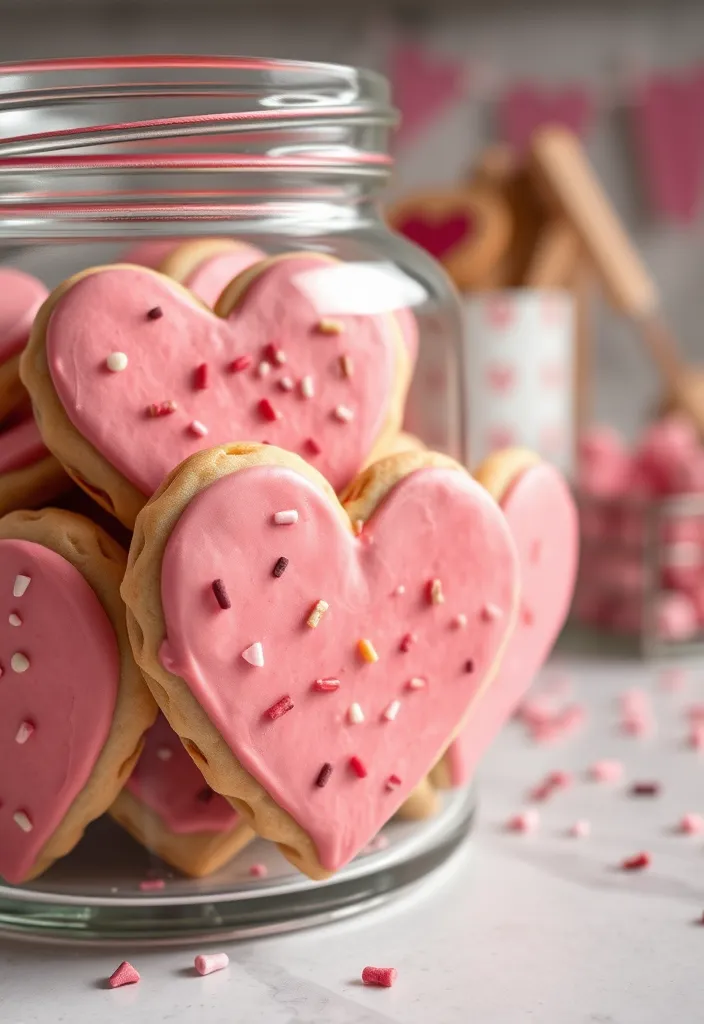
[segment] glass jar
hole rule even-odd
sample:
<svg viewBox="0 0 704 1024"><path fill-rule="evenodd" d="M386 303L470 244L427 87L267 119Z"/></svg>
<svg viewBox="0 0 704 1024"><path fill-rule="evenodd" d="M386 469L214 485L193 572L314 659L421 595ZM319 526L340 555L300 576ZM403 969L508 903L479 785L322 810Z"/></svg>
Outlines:
<svg viewBox="0 0 704 1024"><path fill-rule="evenodd" d="M426 254L384 226L379 196L392 170L388 141L395 119L386 81L375 73L334 65L255 59L162 56L29 62L0 66L0 264L32 273L51 288L83 268L125 260L158 267L174 245L185 240L223 238L243 241L269 255L298 251L320 252L337 258L336 272L353 313L397 313L410 349L419 341L417 365L406 408L406 426L426 444L466 461L459 308L447 277ZM97 821L76 850L35 881L16 888L0 886L0 927L92 939L136 934L148 939L287 928L352 912L422 875L456 846L471 816L472 799L461 793L449 798L444 812L422 828L414 824L398 826L386 850L379 844L325 885L316 886L280 863L271 866L266 880L249 874L259 854L243 851L236 864L198 882L172 877L164 888L139 884L155 867L111 822Z"/></svg>

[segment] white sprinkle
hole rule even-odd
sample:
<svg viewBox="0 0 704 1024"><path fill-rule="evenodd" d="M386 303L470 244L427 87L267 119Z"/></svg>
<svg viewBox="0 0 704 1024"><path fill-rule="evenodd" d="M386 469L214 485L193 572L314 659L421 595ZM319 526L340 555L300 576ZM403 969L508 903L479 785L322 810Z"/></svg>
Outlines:
<svg viewBox="0 0 704 1024"><path fill-rule="evenodd" d="M16 613L11 613L8 618L9 624L15 627L18 627L22 625L22 620L20 616Z"/></svg>
<svg viewBox="0 0 704 1024"><path fill-rule="evenodd" d="M31 577L20 574L15 577L13 588L13 597L20 597L24 595L31 581Z"/></svg>
<svg viewBox="0 0 704 1024"><path fill-rule="evenodd" d="M317 330L321 333L327 335L338 335L344 333L344 326L340 321L329 318L324 318L319 321L317 325Z"/></svg>
<svg viewBox="0 0 704 1024"><path fill-rule="evenodd" d="M405 594L406 590L405 586L402 583L395 588L393 592L393 596L401 596Z"/></svg>
<svg viewBox="0 0 704 1024"><path fill-rule="evenodd" d="M156 753L158 759L164 762L171 760L173 756L173 752L170 748L166 747L159 747Z"/></svg>
<svg viewBox="0 0 704 1024"><path fill-rule="evenodd" d="M323 616L328 609L330 604L320 598L312 609L306 621L307 625L312 628L316 628L319 624Z"/></svg>
<svg viewBox="0 0 704 1024"><path fill-rule="evenodd" d="M25 811L18 811L13 814L13 819L23 832L29 833L33 830L33 825Z"/></svg>
<svg viewBox="0 0 704 1024"><path fill-rule="evenodd" d="M20 652L17 652L12 655L10 663L13 670L17 673L23 673L29 668L30 663L26 655Z"/></svg>
<svg viewBox="0 0 704 1024"><path fill-rule="evenodd" d="M34 725L29 720L21 723L16 734L15 739L15 743L22 745L29 739L35 730Z"/></svg>
<svg viewBox="0 0 704 1024"><path fill-rule="evenodd" d="M126 369L128 362L128 358L126 354L122 352L113 352L108 355L106 362L107 368L112 372L120 372Z"/></svg>
<svg viewBox="0 0 704 1024"><path fill-rule="evenodd" d="M458 613L452 621L453 628L462 629L466 628L468 622L467 617L464 613Z"/></svg>
<svg viewBox="0 0 704 1024"><path fill-rule="evenodd" d="M291 377L285 376L278 381L279 388L283 391L288 392L293 391L294 383Z"/></svg>
<svg viewBox="0 0 704 1024"><path fill-rule="evenodd" d="M274 360L278 365L282 365L287 362L287 358L285 352L280 348L276 347L274 351Z"/></svg>
<svg viewBox="0 0 704 1024"><path fill-rule="evenodd" d="M274 522L278 525L289 525L297 523L298 519L298 512L295 508L290 510L285 510L274 513Z"/></svg>
<svg viewBox="0 0 704 1024"><path fill-rule="evenodd" d="M208 429L202 422L197 420L193 420L189 425L189 429L193 435L202 437L208 435Z"/></svg>
<svg viewBox="0 0 704 1024"><path fill-rule="evenodd" d="M300 388L302 396L307 399L313 398L315 393L313 377L307 374L300 380Z"/></svg>
<svg viewBox="0 0 704 1024"><path fill-rule="evenodd" d="M483 608L482 615L485 620L492 621L499 619L503 617L503 611L496 604L490 603L486 603Z"/></svg>
<svg viewBox="0 0 704 1024"><path fill-rule="evenodd" d="M391 791L397 788L401 785L401 780L397 776L393 775L386 780L385 787L387 790Z"/></svg>
<svg viewBox="0 0 704 1024"><path fill-rule="evenodd" d="M400 700L393 700L387 707L383 713L382 717L387 721L391 721L395 720L401 707L401 703Z"/></svg>
<svg viewBox="0 0 704 1024"><path fill-rule="evenodd" d="M345 354L340 357L340 364L342 375L347 378L353 377L354 373L354 364L351 356Z"/></svg>
<svg viewBox="0 0 704 1024"><path fill-rule="evenodd" d="M570 828L567 833L574 838L585 838L589 836L591 831L591 823L587 820L577 820Z"/></svg>
<svg viewBox="0 0 704 1024"><path fill-rule="evenodd" d="M361 707L357 702L351 704L348 710L348 719L351 724L361 724L366 719Z"/></svg>
<svg viewBox="0 0 704 1024"><path fill-rule="evenodd" d="M256 642L242 652L242 658L254 667L264 667L264 657L263 648L261 642Z"/></svg>
<svg viewBox="0 0 704 1024"><path fill-rule="evenodd" d="M412 690L417 690L425 688L426 684L426 680L421 677L412 677L407 684L407 689Z"/></svg>
<svg viewBox="0 0 704 1024"><path fill-rule="evenodd" d="M431 604L436 605L443 604L445 600L442 588L441 580L436 578L431 581L429 593Z"/></svg>
<svg viewBox="0 0 704 1024"><path fill-rule="evenodd" d="M333 416L341 422L348 423L354 419L354 413L349 407L342 405L338 405L333 411Z"/></svg>
<svg viewBox="0 0 704 1024"><path fill-rule="evenodd" d="M264 378L269 374L271 370L271 366L269 362L265 361L261 361L257 368L257 373L260 378Z"/></svg>

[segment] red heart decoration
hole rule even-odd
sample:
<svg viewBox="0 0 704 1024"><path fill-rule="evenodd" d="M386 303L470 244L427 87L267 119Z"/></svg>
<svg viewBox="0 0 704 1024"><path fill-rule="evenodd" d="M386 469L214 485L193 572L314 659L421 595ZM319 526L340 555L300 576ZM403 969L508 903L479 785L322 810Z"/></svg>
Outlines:
<svg viewBox="0 0 704 1024"><path fill-rule="evenodd" d="M333 872L347 862L376 834L428 771L485 685L511 625L516 578L515 556L506 523L493 499L468 475L456 468L422 468L405 477L388 492L357 538L322 488L289 468L271 464L237 470L200 491L182 512L167 542L161 566L161 592L166 636L159 655L163 667L181 677L241 764L313 839L321 866ZM213 596L212 580L222 579L233 606L224 610ZM297 522L278 526L273 516L283 510L297 510ZM313 629L308 617L321 599L329 605ZM263 666L249 664L254 644L262 644ZM379 659L363 654L359 641L367 640ZM315 680L339 680L328 693ZM324 787L319 782L325 764L331 767ZM289 560L277 578L281 558Z"/></svg>
<svg viewBox="0 0 704 1024"><path fill-rule="evenodd" d="M168 472L189 455L207 445L244 438L269 442L298 452L317 466L337 490L342 488L366 462L383 428L399 419L405 385L403 345L395 318L365 313L365 295L350 285L344 264L317 254L294 254L259 263L249 277L239 298L225 320L212 314L169 279L150 270L124 266L101 268L77 281L55 303L46 330L47 359L54 387L72 424L104 458L145 495L151 495ZM127 357L126 368L111 373L105 363L113 351Z"/></svg>
<svg viewBox="0 0 704 1024"><path fill-rule="evenodd" d="M396 137L399 142L405 141L438 116L447 105L460 98L465 74L464 61L435 57L423 48L414 45L404 44L392 49L389 64L389 73L394 99L404 116Z"/></svg>
<svg viewBox="0 0 704 1024"><path fill-rule="evenodd" d="M548 656L567 615L575 583L578 553L578 521L576 509L568 487L558 471L547 464L539 463L518 473L499 501L516 544L520 566L521 594L518 619L494 683L476 704L459 739L448 749L447 762L452 785L461 785L470 778L479 760L495 736L511 715Z"/></svg>
<svg viewBox="0 0 704 1024"><path fill-rule="evenodd" d="M499 295L488 298L485 304L485 312L487 321L489 326L498 330L502 330L510 326L513 322L516 314L516 310L514 304L511 299L506 296Z"/></svg>
<svg viewBox="0 0 704 1024"><path fill-rule="evenodd" d="M413 242L427 251L440 261L455 247L470 240L477 230L475 220L468 213L452 213L442 217L424 217L417 213L397 223L397 230Z"/></svg>
<svg viewBox="0 0 704 1024"><path fill-rule="evenodd" d="M487 380L490 388L498 394L504 394L512 390L516 382L516 375L513 367L498 364L489 366L487 370Z"/></svg>

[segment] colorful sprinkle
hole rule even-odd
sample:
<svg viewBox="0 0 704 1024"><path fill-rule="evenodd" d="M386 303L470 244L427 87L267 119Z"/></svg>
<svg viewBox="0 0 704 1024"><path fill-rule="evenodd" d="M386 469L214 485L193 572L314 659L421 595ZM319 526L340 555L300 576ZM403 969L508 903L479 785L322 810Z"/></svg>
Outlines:
<svg viewBox="0 0 704 1024"><path fill-rule="evenodd" d="M585 838L589 836L591 832L591 823L587 820L581 819L574 822L567 832L572 838Z"/></svg>
<svg viewBox="0 0 704 1024"><path fill-rule="evenodd" d="M365 522L362 518L358 518L353 521L352 526L354 534L358 537L362 535L364 528Z"/></svg>
<svg viewBox="0 0 704 1024"><path fill-rule="evenodd" d="M604 760L593 763L589 769L589 775L594 781L603 782L617 782L622 778L624 770L622 762L614 760Z"/></svg>
<svg viewBox="0 0 704 1024"><path fill-rule="evenodd" d="M487 621L494 621L503 617L503 611L495 603L486 603L482 611L482 617Z"/></svg>
<svg viewBox="0 0 704 1024"><path fill-rule="evenodd" d="M202 437L208 435L208 429L201 421L197 420L193 420L189 425L189 429L192 434L196 436Z"/></svg>
<svg viewBox="0 0 704 1024"><path fill-rule="evenodd" d="M108 986L113 989L127 985L134 984L140 981L140 976L138 972L128 961L123 961L113 973L108 980Z"/></svg>
<svg viewBox="0 0 704 1024"><path fill-rule="evenodd" d="M343 377L350 378L354 376L354 363L351 356L347 354L343 354L340 358L340 366Z"/></svg>
<svg viewBox="0 0 704 1024"><path fill-rule="evenodd" d="M651 862L650 854L646 852L641 852L631 857L624 859L621 864L622 871L633 871L642 870L650 866Z"/></svg>
<svg viewBox="0 0 704 1024"><path fill-rule="evenodd" d="M159 760L163 762L166 762L172 759L173 755L173 751L167 747L159 747L156 752L156 755Z"/></svg>
<svg viewBox="0 0 704 1024"><path fill-rule="evenodd" d="M211 585L213 593L221 609L226 610L231 608L232 604L224 582L223 580L218 578L213 581Z"/></svg>
<svg viewBox="0 0 704 1024"><path fill-rule="evenodd" d="M31 577L20 574L19 573L15 578L13 586L13 597L20 597L24 595L31 582Z"/></svg>
<svg viewBox="0 0 704 1024"><path fill-rule="evenodd" d="M331 776L333 769L332 763L327 762L322 765L317 777L315 784L317 787L322 788L327 784Z"/></svg>
<svg viewBox="0 0 704 1024"><path fill-rule="evenodd" d="M630 794L634 796L658 796L661 788L659 783L652 781L648 781L646 782L637 782L633 783L630 789Z"/></svg>
<svg viewBox="0 0 704 1024"><path fill-rule="evenodd" d="M316 692L328 693L337 691L340 686L340 680L332 677L315 679L312 685L312 689Z"/></svg>
<svg viewBox="0 0 704 1024"><path fill-rule="evenodd" d="M397 979L398 971L394 968L386 968L367 966L362 970L362 980L364 985L380 987L391 987Z"/></svg>
<svg viewBox="0 0 704 1024"><path fill-rule="evenodd" d="M345 423L351 422L354 418L354 412L347 406L340 404L333 409L333 416L339 421Z"/></svg>
<svg viewBox="0 0 704 1024"><path fill-rule="evenodd" d="M407 590L403 584L399 584L392 593L392 596L403 596Z"/></svg>
<svg viewBox="0 0 704 1024"><path fill-rule="evenodd" d="M199 975L205 976L223 969L229 965L229 956L225 953L215 953L198 955L194 958L194 968Z"/></svg>
<svg viewBox="0 0 704 1024"><path fill-rule="evenodd" d="M323 318L316 324L316 329L320 334L327 335L339 335L344 333L344 324L338 320L330 318Z"/></svg>
<svg viewBox="0 0 704 1024"><path fill-rule="evenodd" d="M159 891L163 890L165 887L165 883L164 879L147 879L140 882L139 887L140 891L146 892Z"/></svg>
<svg viewBox="0 0 704 1024"><path fill-rule="evenodd" d="M33 824L28 815L24 810L18 810L13 815L13 820L23 832L27 833L31 832L33 828Z"/></svg>
<svg viewBox="0 0 704 1024"><path fill-rule="evenodd" d="M697 835L704 832L704 818L702 815L692 812L685 814L679 822L678 831L684 834Z"/></svg>
<svg viewBox="0 0 704 1024"><path fill-rule="evenodd" d="M363 638L358 641L358 650L363 660L368 663L374 663L378 661L379 657L371 641L367 638Z"/></svg>
<svg viewBox="0 0 704 1024"><path fill-rule="evenodd" d="M402 637L399 646L399 650L404 653L407 653L411 647L417 640L416 634L409 632Z"/></svg>
<svg viewBox="0 0 704 1024"><path fill-rule="evenodd" d="M382 718L387 721L394 721L396 718L401 707L401 701L397 699L389 703L389 704L382 714Z"/></svg>
<svg viewBox="0 0 704 1024"><path fill-rule="evenodd" d="M261 642L256 642L242 652L242 658L254 667L264 667L264 654Z"/></svg>
<svg viewBox="0 0 704 1024"><path fill-rule="evenodd" d="M285 695L267 709L266 713L271 720L273 721L281 717L293 709L294 703L289 695Z"/></svg>
<svg viewBox="0 0 704 1024"><path fill-rule="evenodd" d="M531 791L530 796L532 800L543 801L552 795L555 791L569 787L573 783L573 778L569 773L562 771L552 771Z"/></svg>
<svg viewBox="0 0 704 1024"><path fill-rule="evenodd" d="M313 438L307 438L304 443L305 448L309 453L313 455L317 455L321 453L322 449L318 442Z"/></svg>
<svg viewBox="0 0 704 1024"><path fill-rule="evenodd" d="M401 785L402 781L400 777L397 774L393 773L387 779L385 784L385 788L390 791L397 789Z"/></svg>
<svg viewBox="0 0 704 1024"><path fill-rule="evenodd" d="M464 671L467 673L472 673L474 670L474 661L471 659L467 659L464 664Z"/></svg>
<svg viewBox="0 0 704 1024"><path fill-rule="evenodd" d="M207 363L202 363L195 368L193 379L193 385L196 390L203 390L207 388L209 383L208 379L209 375Z"/></svg>
<svg viewBox="0 0 704 1024"><path fill-rule="evenodd" d="M35 725L30 721L23 721L19 727L15 737L15 742L20 745L25 744L35 731Z"/></svg>
<svg viewBox="0 0 704 1024"><path fill-rule="evenodd" d="M366 777L368 773L366 768L362 761L354 754L349 760L349 766L356 775L357 777L361 779Z"/></svg>
<svg viewBox="0 0 704 1024"><path fill-rule="evenodd" d="M17 652L12 655L10 662L12 670L17 673L24 673L30 666L30 662L26 655L20 652Z"/></svg>
<svg viewBox="0 0 704 1024"><path fill-rule="evenodd" d="M266 865L262 863L256 863L250 866L249 872L250 876L258 878L262 878L268 876L268 869Z"/></svg>
<svg viewBox="0 0 704 1024"><path fill-rule="evenodd" d="M314 382L312 376L306 375L300 380L300 387L301 395L306 399L312 399L315 394Z"/></svg>
<svg viewBox="0 0 704 1024"><path fill-rule="evenodd" d="M274 513L274 522L278 525L290 525L298 522L298 512L297 509L285 510Z"/></svg>
<svg viewBox="0 0 704 1024"><path fill-rule="evenodd" d="M348 719L351 724L361 724L365 719L364 713L359 703L356 702L351 704L348 710Z"/></svg>
<svg viewBox="0 0 704 1024"><path fill-rule="evenodd" d="M8 620L9 624L14 627L18 627L22 625L22 619L18 614L13 612L9 615Z"/></svg>
<svg viewBox="0 0 704 1024"><path fill-rule="evenodd" d="M453 628L459 629L463 629L467 627L468 621L467 616L463 613L459 613L452 619L452 624Z"/></svg>
<svg viewBox="0 0 704 1024"><path fill-rule="evenodd" d="M406 689L413 691L422 689L426 687L426 680L421 677L413 677L406 683Z"/></svg>
<svg viewBox="0 0 704 1024"><path fill-rule="evenodd" d="M429 603L436 605L443 604L445 600L442 587L442 582L438 579L431 579L426 585L426 592Z"/></svg>
<svg viewBox="0 0 704 1024"><path fill-rule="evenodd" d="M278 382L278 386L282 391L287 392L291 392L294 387L294 383L291 377L285 376L280 378Z"/></svg>
<svg viewBox="0 0 704 1024"><path fill-rule="evenodd" d="M162 308L159 306L155 306L147 311L147 318L152 320L156 320L161 318L164 314Z"/></svg>
<svg viewBox="0 0 704 1024"><path fill-rule="evenodd" d="M322 618L330 606L326 601L319 599L309 614L306 623L310 628L317 628Z"/></svg>
<svg viewBox="0 0 704 1024"><path fill-rule="evenodd" d="M122 352L111 352L106 359L106 364L109 371L116 373L125 370L128 364L128 358L126 354Z"/></svg>
<svg viewBox="0 0 704 1024"><path fill-rule="evenodd" d="M261 361L258 365L257 370L257 374L260 378L264 378L270 373L271 369L271 364L266 361Z"/></svg>
<svg viewBox="0 0 704 1024"><path fill-rule="evenodd" d="M529 809L521 813L515 815L508 820L506 827L510 831L525 833L533 832L538 828L540 820L538 812L534 809Z"/></svg>
<svg viewBox="0 0 704 1024"><path fill-rule="evenodd" d="M253 361L253 357L249 354L244 354L235 358L227 367L228 371L232 373L239 373L249 368Z"/></svg>
<svg viewBox="0 0 704 1024"><path fill-rule="evenodd" d="M289 559L284 556L280 556L273 567L272 574L274 578L280 578L285 571L289 563Z"/></svg>
<svg viewBox="0 0 704 1024"><path fill-rule="evenodd" d="M286 363L287 359L286 355L282 348L274 343L270 343L265 346L263 354L265 358L268 362L273 364L282 365Z"/></svg>
<svg viewBox="0 0 704 1024"><path fill-rule="evenodd" d="M270 422L276 421L282 418L280 412L276 410L268 398L262 398L258 404L258 410L261 416L266 420Z"/></svg>
<svg viewBox="0 0 704 1024"><path fill-rule="evenodd" d="M172 400L167 400L160 403L153 403L147 407L147 415L151 418L157 418L169 415L175 412L178 407L176 402Z"/></svg>

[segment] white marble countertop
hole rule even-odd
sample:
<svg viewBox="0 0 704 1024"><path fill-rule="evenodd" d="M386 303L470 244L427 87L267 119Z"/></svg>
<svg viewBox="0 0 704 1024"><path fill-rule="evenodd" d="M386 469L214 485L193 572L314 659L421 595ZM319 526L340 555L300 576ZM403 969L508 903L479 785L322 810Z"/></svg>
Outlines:
<svg viewBox="0 0 704 1024"><path fill-rule="evenodd" d="M82 950L0 942L0 1020L5 1024L110 1024L115 1023L242 1024L520 1024L664 1024L671 1017L681 1024L703 1020L701 993L704 929L697 923L704 909L704 836L682 836L673 829L686 811L704 811L704 755L687 747L686 706L704 698L704 666L689 665L683 690L673 693L663 689L662 671L632 662L555 662L542 678L553 681L566 666L572 682L572 697L588 706L588 723L572 737L545 746L530 742L520 724L510 724L482 767L479 822L472 838L452 862L396 903L343 923L275 939L224 945L232 962L227 970L201 979L192 970L194 948L148 951L128 947ZM532 835L509 834L502 826L509 815L525 807L525 792L553 768L575 772L575 784L540 806L540 829ZM651 689L658 731L648 739L624 736L619 729L618 694L631 685ZM585 768L601 758L617 758L625 764L624 782L612 786L586 780ZM391 990L365 988L358 979L367 964L397 967L399 979ZM142 974L140 984L110 992L103 982L121 959L129 959ZM623 858L645 849L652 855L652 867L641 873L625 873L617 868ZM633 780L657 780L663 788L657 797L632 797L627 790ZM589 819L593 831L588 839L570 839L564 832L576 819Z"/></svg>

